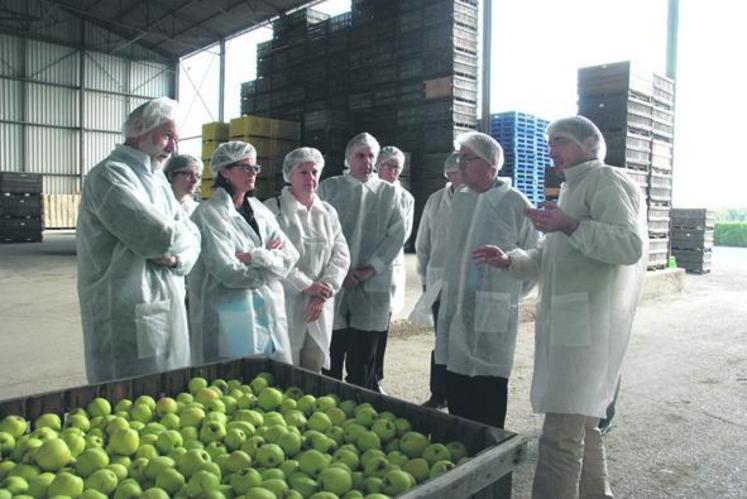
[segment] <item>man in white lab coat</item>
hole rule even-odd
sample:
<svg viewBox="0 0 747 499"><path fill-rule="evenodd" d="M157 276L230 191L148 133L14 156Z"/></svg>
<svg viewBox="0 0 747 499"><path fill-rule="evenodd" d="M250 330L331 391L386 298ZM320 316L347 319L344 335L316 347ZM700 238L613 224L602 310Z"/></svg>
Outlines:
<svg viewBox="0 0 747 499"><path fill-rule="evenodd" d="M576 116L555 121L548 127L550 154L559 177L564 178L558 204L546 203L528 213L535 227L547 234L540 248L532 251L513 249L505 252L494 246L482 247L477 254L481 260L521 277L540 276L540 296L536 320L535 361L531 400L534 411L545 415L533 492L535 498L612 497L607 472L605 451L598 425L614 395L622 362L628 344L635 311L640 298L647 262L646 204L641 191L622 170L604 164L605 144L600 131L589 119Z"/></svg>
<svg viewBox="0 0 747 499"><path fill-rule="evenodd" d="M185 303L184 276L190 272L200 253L200 234L174 196L170 185L160 168L175 149L178 137L175 119L176 101L160 97L142 104L130 114L123 128L125 141L89 172L84 183L77 226L78 286L84 341L87 378L90 383L99 383L119 378L135 376L189 366L190 351Z"/></svg>

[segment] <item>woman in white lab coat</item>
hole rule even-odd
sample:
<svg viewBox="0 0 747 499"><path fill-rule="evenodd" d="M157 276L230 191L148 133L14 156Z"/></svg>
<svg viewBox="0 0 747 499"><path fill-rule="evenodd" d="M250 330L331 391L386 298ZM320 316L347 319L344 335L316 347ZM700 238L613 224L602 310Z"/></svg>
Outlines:
<svg viewBox="0 0 747 499"><path fill-rule="evenodd" d="M257 200L251 196L260 167L256 163L256 150L249 144L238 141L232 141L220 145L213 154L211 163L215 176L215 189L213 195L197 207L192 218L202 234L202 254L188 278L190 302L190 336L194 363L205 363L227 358L261 354L284 362L291 363L282 281L295 265L298 255L293 245L278 226L274 216Z"/></svg>
<svg viewBox="0 0 747 499"><path fill-rule="evenodd" d="M179 154L171 157L166 163L162 171L171 185L175 197L188 216L191 216L198 204L195 198L195 194L200 185L204 165L200 159L190 155L184 154Z"/></svg>
<svg viewBox="0 0 747 499"><path fill-rule="evenodd" d="M319 373L323 367L329 368L329 353L334 315L334 295L339 291L350 264L350 254L335 209L317 197L316 192L324 162L322 155L316 148L302 147L287 154L283 163L283 177L289 185L283 188L279 196L266 200L265 205L275 214L279 225L294 245L300 256L296 265L284 280L286 310L293 363Z"/></svg>

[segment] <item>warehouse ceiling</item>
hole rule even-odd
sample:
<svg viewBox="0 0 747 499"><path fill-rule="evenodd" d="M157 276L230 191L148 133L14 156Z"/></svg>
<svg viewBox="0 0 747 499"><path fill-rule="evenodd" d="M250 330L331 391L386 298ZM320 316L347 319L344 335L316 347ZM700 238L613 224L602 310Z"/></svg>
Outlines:
<svg viewBox="0 0 747 499"><path fill-rule="evenodd" d="M284 13L313 2L309 0L45 0L49 8L34 12L27 9L9 9L7 3L3 9L0 1L0 32L9 22L19 25L14 29L7 29L12 32L43 33L42 29L55 14L49 10L58 9L73 17L82 18L115 34L127 44L135 44L168 59L176 59L218 42L222 39L262 24ZM121 51L121 42L117 45Z"/></svg>

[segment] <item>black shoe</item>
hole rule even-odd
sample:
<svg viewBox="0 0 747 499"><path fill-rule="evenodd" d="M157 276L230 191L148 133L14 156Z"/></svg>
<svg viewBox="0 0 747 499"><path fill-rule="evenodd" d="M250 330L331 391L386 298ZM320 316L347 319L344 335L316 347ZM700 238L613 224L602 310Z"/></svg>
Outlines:
<svg viewBox="0 0 747 499"><path fill-rule="evenodd" d="M421 404L423 407L435 409L441 409L446 408L447 405L444 399L433 396L431 396L428 400Z"/></svg>

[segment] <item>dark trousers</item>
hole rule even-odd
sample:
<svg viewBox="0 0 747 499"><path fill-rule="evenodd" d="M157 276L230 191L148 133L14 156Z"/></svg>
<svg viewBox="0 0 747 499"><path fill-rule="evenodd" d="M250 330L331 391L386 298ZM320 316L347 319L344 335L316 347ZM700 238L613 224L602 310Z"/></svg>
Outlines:
<svg viewBox="0 0 747 499"><path fill-rule="evenodd" d="M431 398L441 401L446 401L446 366L444 365L435 363L435 350L432 350L431 354L430 373L430 381L429 385L431 394ZM434 325L434 335L437 333L438 321L437 322L440 306L440 298L432 304L432 310Z"/></svg>
<svg viewBox="0 0 747 499"><path fill-rule="evenodd" d="M330 369L322 371L326 375L342 381L343 364L347 373L345 380L348 383L374 390L378 389L378 381L376 373L376 353L382 332L376 331L364 331L351 328L333 330L330 348Z"/></svg>
<svg viewBox="0 0 747 499"><path fill-rule="evenodd" d="M379 332L379 336L377 349L376 354L376 366L377 386L378 388L378 382L384 378L384 361L385 353L387 345L388 333L388 327L387 330ZM390 321L391 319L391 313L390 315Z"/></svg>
<svg viewBox="0 0 747 499"><path fill-rule="evenodd" d="M505 422L507 404L508 378L485 376L465 376L446 370L447 388L447 401L449 413L455 415L503 429Z"/></svg>
<svg viewBox="0 0 747 499"><path fill-rule="evenodd" d="M606 410L606 416L599 421L598 427L604 434L610 427L615 414L616 404L620 388L621 378L619 378L616 387L613 399L608 406Z"/></svg>

